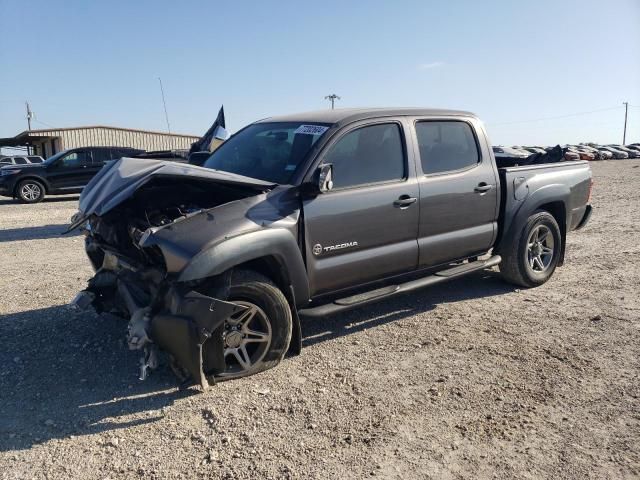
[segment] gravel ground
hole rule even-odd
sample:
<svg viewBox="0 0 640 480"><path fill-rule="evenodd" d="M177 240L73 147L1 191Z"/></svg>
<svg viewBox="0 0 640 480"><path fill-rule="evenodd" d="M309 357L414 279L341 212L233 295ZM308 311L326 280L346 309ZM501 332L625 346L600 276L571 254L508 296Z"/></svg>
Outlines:
<svg viewBox="0 0 640 480"><path fill-rule="evenodd" d="M112 318L72 312L66 305L92 274L79 236L59 237L76 206L77 198L54 198L36 206L0 201L0 437L0 478L344 478L380 477L385 478L638 478L640 474L640 160L594 162L594 216L587 228L570 236L566 263L546 285L532 290L517 290L501 282L495 271L479 274L319 322L304 321L304 353L261 375L217 385L206 393L178 392L169 369L163 367L144 382L137 381L138 354L126 350L124 324Z"/></svg>

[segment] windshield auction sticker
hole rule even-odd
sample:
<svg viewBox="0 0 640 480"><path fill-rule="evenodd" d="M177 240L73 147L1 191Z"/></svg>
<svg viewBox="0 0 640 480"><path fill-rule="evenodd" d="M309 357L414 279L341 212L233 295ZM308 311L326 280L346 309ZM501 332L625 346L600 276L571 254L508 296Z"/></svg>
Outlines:
<svg viewBox="0 0 640 480"><path fill-rule="evenodd" d="M317 125L301 125L294 131L294 134L319 135L322 135L329 127Z"/></svg>

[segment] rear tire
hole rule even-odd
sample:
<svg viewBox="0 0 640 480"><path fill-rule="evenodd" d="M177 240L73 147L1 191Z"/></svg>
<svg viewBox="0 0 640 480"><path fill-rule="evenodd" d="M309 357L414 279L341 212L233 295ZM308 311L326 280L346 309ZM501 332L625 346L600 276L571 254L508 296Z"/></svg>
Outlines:
<svg viewBox="0 0 640 480"><path fill-rule="evenodd" d="M282 360L288 349L292 334L292 314L290 305L281 290L267 277L251 270L237 270L232 273L228 301L248 306L246 311L225 321L223 337L223 345L226 368L223 373L216 375L216 380L224 380L252 375L274 367Z"/></svg>
<svg viewBox="0 0 640 480"><path fill-rule="evenodd" d="M503 258L499 268L503 278L509 283L528 288L534 287L544 284L553 274L560 258L562 247L561 231L555 219L549 212L539 210L529 217L527 222L511 244L501 254Z"/></svg>
<svg viewBox="0 0 640 480"><path fill-rule="evenodd" d="M38 203L45 197L45 188L43 184L36 180L27 179L20 182L16 189L16 197L23 203Z"/></svg>

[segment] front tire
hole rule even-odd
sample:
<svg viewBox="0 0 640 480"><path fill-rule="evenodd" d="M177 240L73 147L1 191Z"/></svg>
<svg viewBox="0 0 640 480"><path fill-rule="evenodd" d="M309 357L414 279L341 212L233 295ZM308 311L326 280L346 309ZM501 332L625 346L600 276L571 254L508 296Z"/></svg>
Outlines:
<svg viewBox="0 0 640 480"><path fill-rule="evenodd" d="M40 182L36 180L27 179L20 182L16 189L16 195L19 200L24 203L36 203L41 202L45 195L45 189L44 185Z"/></svg>
<svg viewBox="0 0 640 480"><path fill-rule="evenodd" d="M288 349L292 333L292 313L288 301L282 292L270 279L256 272L248 270L238 270L233 272L228 297L228 301L247 306L246 310L228 319L225 323L223 333L223 345L226 370L216 376L216 380L224 380L252 375L274 367L282 360ZM203 346L206 350L207 343Z"/></svg>
<svg viewBox="0 0 640 480"><path fill-rule="evenodd" d="M527 288L535 287L544 284L552 276L559 261L562 247L562 238L560 229L554 217L548 211L537 211L531 215L519 234L509 246L501 253L503 258L499 268L504 279L510 283Z"/></svg>

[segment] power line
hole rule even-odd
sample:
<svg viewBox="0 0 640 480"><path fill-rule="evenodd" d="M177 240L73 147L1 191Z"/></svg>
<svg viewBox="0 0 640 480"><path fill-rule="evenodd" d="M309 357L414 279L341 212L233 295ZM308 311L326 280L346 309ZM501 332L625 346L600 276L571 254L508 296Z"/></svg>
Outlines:
<svg viewBox="0 0 640 480"><path fill-rule="evenodd" d="M587 115L600 112L614 110L624 108L620 106L612 107L594 110L590 111L580 112L556 116L539 118L535 119L515 121L509 122L491 123L487 123L487 125L497 126L500 125L505 125L525 123L529 123L548 120L565 118L569 117Z"/></svg>
<svg viewBox="0 0 640 480"><path fill-rule="evenodd" d="M51 125L41 121L34 118L33 121L40 124L50 128L57 128Z"/></svg>

